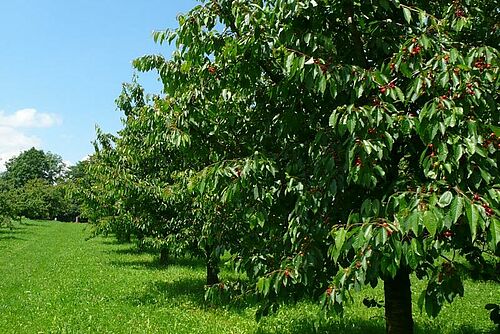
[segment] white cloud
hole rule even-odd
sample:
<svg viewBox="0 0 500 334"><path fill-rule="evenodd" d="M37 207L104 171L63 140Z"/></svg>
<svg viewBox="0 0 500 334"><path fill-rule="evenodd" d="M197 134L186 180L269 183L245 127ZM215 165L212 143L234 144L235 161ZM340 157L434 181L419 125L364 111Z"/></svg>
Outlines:
<svg viewBox="0 0 500 334"><path fill-rule="evenodd" d="M23 151L28 149L32 147L39 147L41 144L41 140L34 136L28 136L24 134L16 129L2 126L0 126L0 171L4 171L4 163L12 157L18 154Z"/></svg>
<svg viewBox="0 0 500 334"><path fill-rule="evenodd" d="M61 124L62 122L60 118L57 115L48 113L40 113L35 109L30 108L18 110L14 113L9 115L2 111L0 111L0 126L15 128L47 128L52 126Z"/></svg>
<svg viewBox="0 0 500 334"><path fill-rule="evenodd" d="M22 128L26 129L35 128L48 128L62 123L61 119L57 115L46 113L41 113L34 109L21 109L12 114L8 114L0 110L0 172L5 170L5 162L22 152L33 147L39 148L42 143L41 139L35 136L29 135L20 130Z"/></svg>

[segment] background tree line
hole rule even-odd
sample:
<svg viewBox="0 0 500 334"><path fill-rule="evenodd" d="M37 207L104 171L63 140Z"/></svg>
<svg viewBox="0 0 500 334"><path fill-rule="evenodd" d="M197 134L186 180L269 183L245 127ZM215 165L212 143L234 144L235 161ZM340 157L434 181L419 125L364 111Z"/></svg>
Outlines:
<svg viewBox="0 0 500 334"><path fill-rule="evenodd" d="M80 215L79 205L80 201L75 194L77 180L82 174L83 163L69 167L64 164L61 157L55 154L32 148L8 160L5 165L6 169L0 176L0 215L4 223L13 218L24 217L32 219L55 219L65 221L74 221L76 217Z"/></svg>

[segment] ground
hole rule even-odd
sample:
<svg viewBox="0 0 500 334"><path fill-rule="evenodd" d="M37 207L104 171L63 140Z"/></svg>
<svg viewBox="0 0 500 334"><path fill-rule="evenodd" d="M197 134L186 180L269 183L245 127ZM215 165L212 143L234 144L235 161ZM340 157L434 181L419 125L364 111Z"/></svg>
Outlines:
<svg viewBox="0 0 500 334"><path fill-rule="evenodd" d="M383 309L368 309L361 304L362 297L371 296L381 299L383 294L381 286L374 290L367 289L355 295L355 304L347 308L344 318L322 312L317 304L312 301L305 301L285 306L276 314L263 319L258 323L254 321L255 306L229 308L209 306L204 302L204 268L201 262L189 258L178 259L168 267L160 267L154 254L136 252L133 244L118 244L110 238L88 238L91 232L87 225L54 222L26 221L14 226L14 230L0 228L0 333L218 333L259 333L263 334L280 333L384 333ZM498 284L490 282L479 282L466 279L465 284L465 297L446 307L437 319L431 319L420 313L415 304L424 284L413 280L414 315L418 333L493 333L495 329L484 307L485 303L500 302L500 289Z"/></svg>

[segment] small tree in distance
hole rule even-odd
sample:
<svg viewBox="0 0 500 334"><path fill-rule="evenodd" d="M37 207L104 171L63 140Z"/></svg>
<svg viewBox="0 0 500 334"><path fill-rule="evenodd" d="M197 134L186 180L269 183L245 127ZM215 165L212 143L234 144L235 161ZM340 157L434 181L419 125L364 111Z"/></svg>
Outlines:
<svg viewBox="0 0 500 334"><path fill-rule="evenodd" d="M63 174L65 167L61 157L55 154L32 148L8 160L5 164L6 170L2 176L15 187L22 187L30 180L39 179L44 180L53 185Z"/></svg>

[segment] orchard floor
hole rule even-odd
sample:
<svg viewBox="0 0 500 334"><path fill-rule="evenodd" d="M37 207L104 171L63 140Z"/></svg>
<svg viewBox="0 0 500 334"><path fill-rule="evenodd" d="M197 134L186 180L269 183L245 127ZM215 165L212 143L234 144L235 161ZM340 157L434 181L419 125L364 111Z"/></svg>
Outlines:
<svg viewBox="0 0 500 334"><path fill-rule="evenodd" d="M343 319L331 314L325 315L315 303L306 301L284 307L276 314L263 319L258 324L254 319L255 307L238 308L208 307L204 302L204 265L196 260L181 259L164 268L160 267L153 255L136 253L132 245L117 244L112 239L98 238L86 240L90 233L85 224L74 224L53 222L27 221L11 229L0 228L0 333L228 333L384 333L383 309L368 309L360 303L364 296L382 297L382 288L368 289L355 295L356 303L347 308ZM465 280L466 295L444 309L437 319L431 319L417 311L416 300L424 284L414 282L414 315L418 333L494 333L494 327L484 307L487 302L500 302L500 284Z"/></svg>

